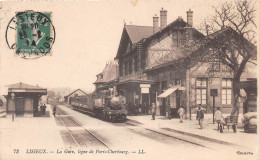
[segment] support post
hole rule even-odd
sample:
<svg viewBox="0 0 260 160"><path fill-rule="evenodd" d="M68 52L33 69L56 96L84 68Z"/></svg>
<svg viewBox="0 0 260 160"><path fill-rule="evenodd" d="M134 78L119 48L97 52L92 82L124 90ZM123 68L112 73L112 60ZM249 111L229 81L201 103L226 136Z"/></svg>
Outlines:
<svg viewBox="0 0 260 160"><path fill-rule="evenodd" d="M215 112L215 95L213 95L213 125L215 123L214 118L215 114L214 116Z"/></svg>
<svg viewBox="0 0 260 160"><path fill-rule="evenodd" d="M189 115L190 115L189 119L191 120L191 108L189 106Z"/></svg>
<svg viewBox="0 0 260 160"><path fill-rule="evenodd" d="M190 100L190 69L187 69L186 72L186 77L185 75L186 79L186 92L185 90L186 98L186 108L185 119L187 119L188 114L189 116L190 121L191 119L191 115Z"/></svg>

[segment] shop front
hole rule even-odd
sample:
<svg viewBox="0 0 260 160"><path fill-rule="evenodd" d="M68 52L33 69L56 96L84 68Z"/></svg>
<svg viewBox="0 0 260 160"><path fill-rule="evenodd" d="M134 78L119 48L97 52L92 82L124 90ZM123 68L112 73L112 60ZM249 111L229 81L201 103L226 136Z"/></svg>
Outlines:
<svg viewBox="0 0 260 160"><path fill-rule="evenodd" d="M150 101L150 90L151 86L150 82L146 81L129 81L126 83L119 83L118 86L117 85L119 95L122 95L126 97L126 101L128 109L129 114L150 114L150 110L149 112L151 106Z"/></svg>
<svg viewBox="0 0 260 160"><path fill-rule="evenodd" d="M158 97L161 102L160 109L161 115L164 115L169 118L177 118L178 116L178 109L185 106L185 87L183 87L179 85L175 86L171 86L167 89L162 92Z"/></svg>

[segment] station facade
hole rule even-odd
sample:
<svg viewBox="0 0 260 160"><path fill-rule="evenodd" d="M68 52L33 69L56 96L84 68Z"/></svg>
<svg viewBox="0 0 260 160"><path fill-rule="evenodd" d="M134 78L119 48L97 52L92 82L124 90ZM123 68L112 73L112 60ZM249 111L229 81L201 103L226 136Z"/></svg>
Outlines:
<svg viewBox="0 0 260 160"><path fill-rule="evenodd" d="M115 58L119 64L119 73L117 87L118 92L126 97L126 101L130 112L149 113L150 108L152 103L155 103L157 107L156 111L157 115L167 115L177 116L177 111L180 106L184 107L187 113L194 112L193 109L200 104L206 108L208 113L213 112L213 98L210 93L214 90L215 94L215 106L220 107L224 113L230 113L232 109L232 102L233 98L232 89L232 73L229 67L216 60L205 63L197 63L188 69L186 66L188 61L191 56L190 53L180 52L180 48L186 43L202 39L209 39L213 36L221 36L229 33L231 28L225 28L209 36L205 36L193 27L193 11L187 11L187 23L180 17L167 25L167 11L163 9L160 12L160 27L159 24L159 17L153 16L153 26L147 26L125 25L122 34L117 54ZM248 66L243 73L241 77L250 78L255 76L248 67L256 68L256 66ZM243 111L243 106L239 108Z"/></svg>

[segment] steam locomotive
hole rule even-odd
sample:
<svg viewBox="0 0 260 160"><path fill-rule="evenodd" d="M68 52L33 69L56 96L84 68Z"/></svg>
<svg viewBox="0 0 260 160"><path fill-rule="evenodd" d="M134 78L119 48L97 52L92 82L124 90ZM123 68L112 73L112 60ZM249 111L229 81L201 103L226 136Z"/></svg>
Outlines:
<svg viewBox="0 0 260 160"><path fill-rule="evenodd" d="M83 96L79 96L71 97L70 99L70 103L73 108L73 109L78 110L84 111L89 113L100 119L113 122L125 122L127 119L127 108L124 99L125 98L121 96L117 96L110 98L111 97L103 98L98 98L94 99L91 95L85 95Z"/></svg>

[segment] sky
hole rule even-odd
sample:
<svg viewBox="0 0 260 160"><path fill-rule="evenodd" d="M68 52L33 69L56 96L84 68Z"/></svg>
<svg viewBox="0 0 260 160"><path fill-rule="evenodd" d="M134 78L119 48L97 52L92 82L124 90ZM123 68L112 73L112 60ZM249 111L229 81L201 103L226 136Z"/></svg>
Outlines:
<svg viewBox="0 0 260 160"><path fill-rule="evenodd" d="M0 81L1 89L7 85L21 82L33 85L38 85L45 88L62 87L69 87L73 89L80 88L87 91L93 91L95 87L93 83L96 79L96 75L102 71L108 61L112 61L116 55L124 25L124 21L128 24L147 26L152 26L152 18L156 13L159 17L161 7L168 11L167 18L167 25L180 16L186 21L186 13L190 8L193 12L193 24L196 29L202 22L202 20L213 13L211 6L218 5L219 1L151 1L153 2L143 1L115 1L107 2L109 1L89 2L85 1L77 2L59 2L2 2L2 6L0 12L1 21L0 30ZM31 10L42 12L52 12L51 20L55 28L56 34L56 39L52 49L52 55L39 58L35 60L26 60L14 54L14 51L9 49L6 43L5 36L6 27L11 19L17 11L24 11Z"/></svg>

